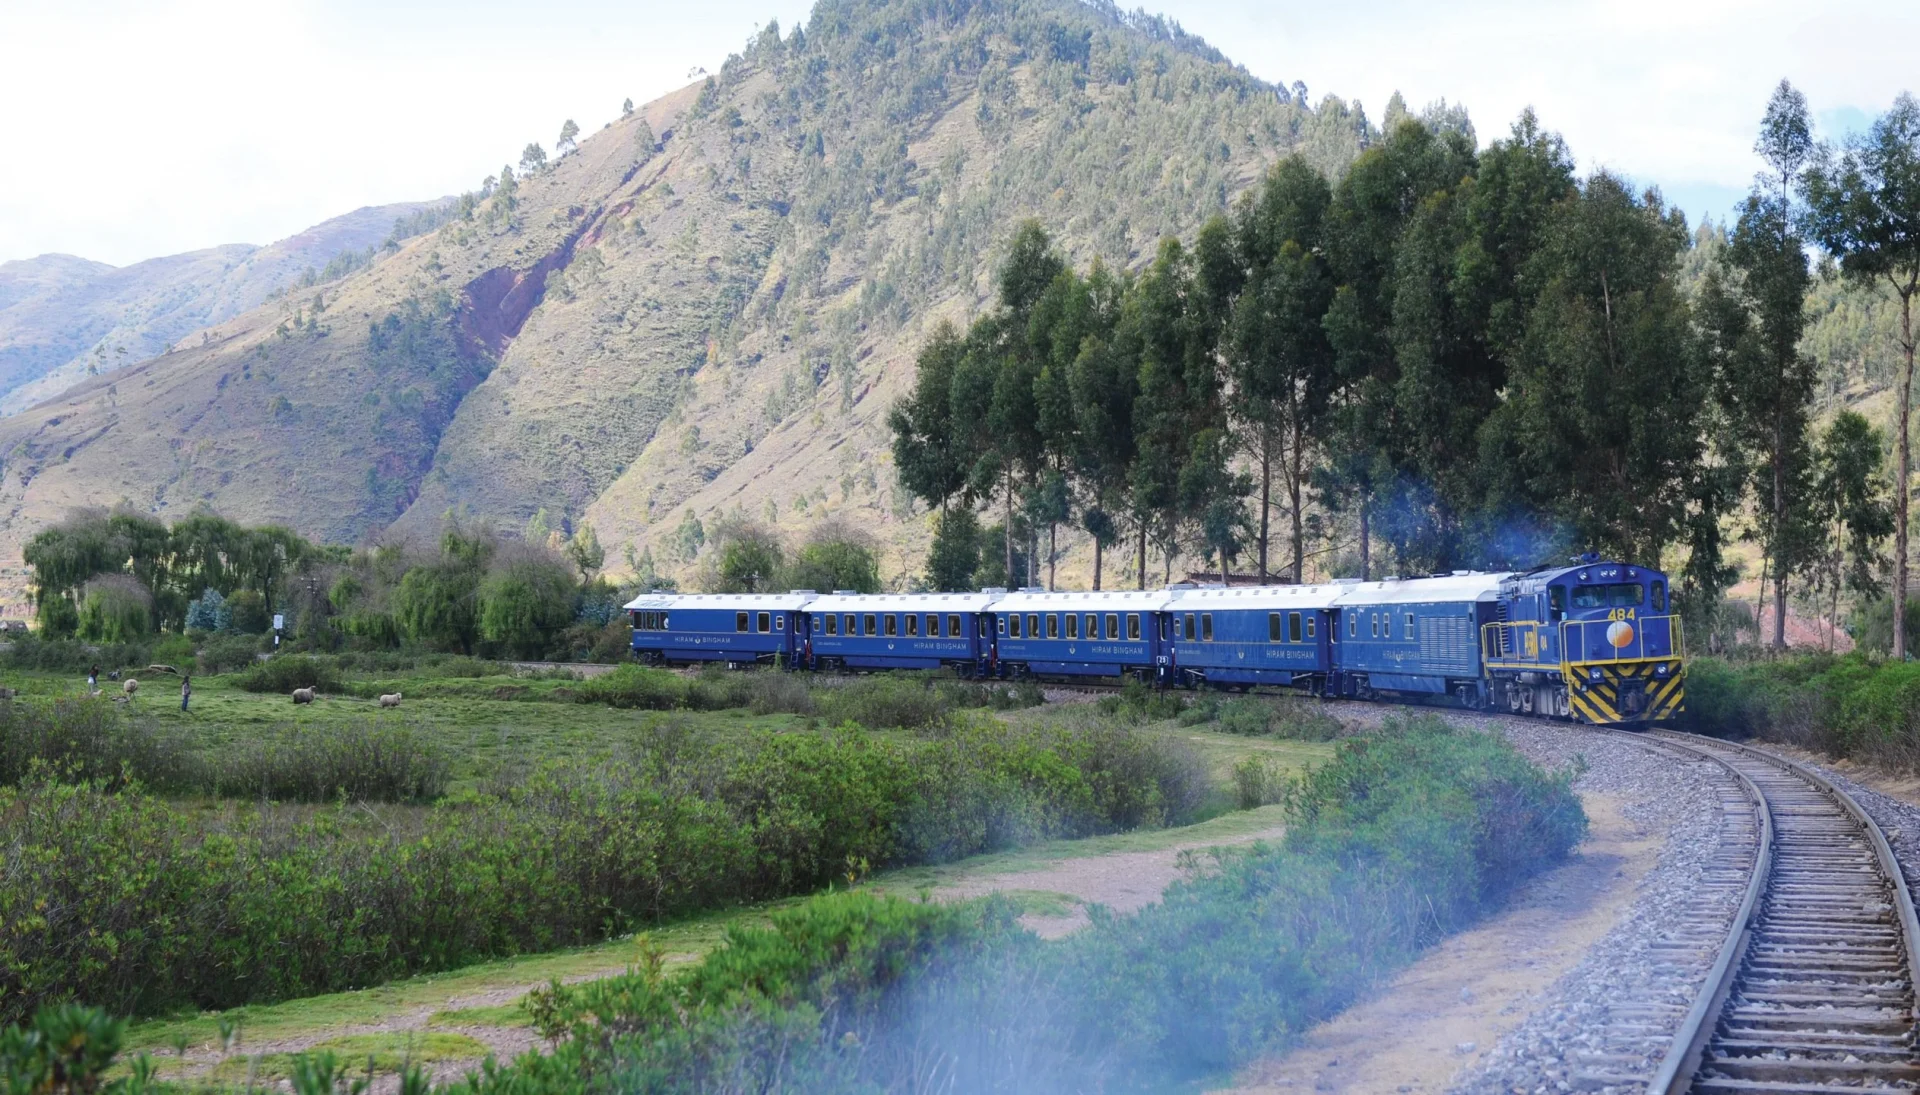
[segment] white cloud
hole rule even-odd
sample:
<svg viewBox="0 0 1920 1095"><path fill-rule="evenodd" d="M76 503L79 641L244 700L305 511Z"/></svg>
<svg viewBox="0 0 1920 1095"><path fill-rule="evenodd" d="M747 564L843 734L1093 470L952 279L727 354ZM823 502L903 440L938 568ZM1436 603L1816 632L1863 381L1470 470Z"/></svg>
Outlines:
<svg viewBox="0 0 1920 1095"><path fill-rule="evenodd" d="M713 0L699 5L601 0L535 4L489 0L380 3L375 0L92 0L46 5L13 0L0 46L0 142L14 157L0 188L0 260L59 250L118 263L225 242L267 242L359 205L432 197L472 187L534 139L550 147L565 117L596 130L628 95L640 103L684 84L690 65L713 68L770 17L787 26L805 14L805 0ZM1695 216L1731 204L1755 168L1749 146L1768 92L1782 75L1804 88L1817 113L1881 110L1914 74L1907 54L1920 32L1915 4L1620 0L1610 4L1492 2L1448 5L1397 0L1355 5L1245 0L1166 0L1158 6L1262 76L1361 99L1375 120L1396 88L1415 106L1442 97L1469 106L1483 139L1498 136L1526 104L1566 137L1585 168L1604 166L1661 186Z"/></svg>

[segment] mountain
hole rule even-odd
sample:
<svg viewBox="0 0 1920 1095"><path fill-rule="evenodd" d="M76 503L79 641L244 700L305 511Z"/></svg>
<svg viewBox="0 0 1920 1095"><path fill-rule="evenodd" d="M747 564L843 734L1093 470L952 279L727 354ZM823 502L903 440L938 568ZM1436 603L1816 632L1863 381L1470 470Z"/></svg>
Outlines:
<svg viewBox="0 0 1920 1095"><path fill-rule="evenodd" d="M0 264L0 414L12 414L56 395L91 374L110 371L165 351L174 341L256 307L273 295L333 263L344 266L392 236L396 222L444 205L445 201L364 207L267 246L233 244L148 260L121 268L60 253Z"/></svg>
<svg viewBox="0 0 1920 1095"><path fill-rule="evenodd" d="M885 411L910 386L916 350L937 320L963 321L987 301L999 252L1022 218L1038 218L1075 261L1139 267L1165 234L1190 234L1292 149L1337 172L1373 132L1357 106L1264 84L1169 22L1069 0L822 0L803 29L767 28L717 74L617 120L550 165L462 198L451 221L363 269L221 320L162 355L94 379L0 424L0 556L76 504L125 502L170 518L206 505L241 521L277 521L335 542L433 531L447 512L513 530L543 508L556 528L591 520L615 560L631 545L676 566L690 563L689 520L738 511L795 531L827 515L844 516L880 537L886 576L919 569L925 522L893 478Z"/></svg>

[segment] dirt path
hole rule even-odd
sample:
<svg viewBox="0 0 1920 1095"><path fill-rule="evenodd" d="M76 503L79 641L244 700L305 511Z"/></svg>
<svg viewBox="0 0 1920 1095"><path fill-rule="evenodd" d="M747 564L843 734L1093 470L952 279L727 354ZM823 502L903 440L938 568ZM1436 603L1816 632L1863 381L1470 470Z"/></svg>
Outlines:
<svg viewBox="0 0 1920 1095"><path fill-rule="evenodd" d="M1020 918L1021 924L1045 939L1059 938L1089 923L1085 906L1097 904L1125 914L1157 901L1168 886L1183 877L1178 858L1187 851L1277 839L1285 832L1282 826L1269 827L1229 837L1188 841L1149 851L1121 852L1067 859L1022 870L984 874L935 888L931 895L944 901L971 898L998 892L1011 892L1041 897L1040 908L1032 908Z"/></svg>
<svg viewBox="0 0 1920 1095"><path fill-rule="evenodd" d="M1622 815L1623 799L1614 795L1582 794L1591 825L1588 838L1571 862L1525 886L1505 911L1477 927L1448 938L1368 1000L1310 1031L1294 1051L1249 1069L1238 1092L1418 1093L1435 1095L1446 1090L1451 1079L1522 1022L1545 991L1578 963L1587 950L1616 923L1634 899L1639 883L1658 861L1665 834L1641 829Z"/></svg>

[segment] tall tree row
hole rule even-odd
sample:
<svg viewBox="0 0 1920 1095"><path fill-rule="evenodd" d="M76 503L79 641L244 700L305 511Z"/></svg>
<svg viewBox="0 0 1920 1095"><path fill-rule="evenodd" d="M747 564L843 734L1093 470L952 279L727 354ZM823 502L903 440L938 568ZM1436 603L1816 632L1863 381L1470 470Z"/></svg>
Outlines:
<svg viewBox="0 0 1920 1095"><path fill-rule="evenodd" d="M1768 105L1757 150L1766 166L1696 291L1681 282L1692 243L1682 214L1605 171L1580 179L1565 144L1528 112L1483 151L1462 128L1406 118L1333 183L1299 158L1282 161L1230 213L1204 224L1190 243L1168 238L1138 272L1071 268L1037 222L1020 225L1002 265L992 305L964 331L943 325L924 344L915 390L891 414L901 482L939 512L931 580L944 589L1000 581L1053 583L1060 525L1076 525L1094 540L1094 586L1108 580L1110 552L1128 551L1133 585L1168 579L1182 555L1226 579L1240 566L1272 580L1303 580L1314 546L1368 578L1383 546L1398 573L1534 564L1574 550L1596 550L1657 566L1678 548L1682 603L1713 605L1732 579L1723 541L1739 513L1762 552L1775 610L1773 642L1782 643L1789 590L1828 591L1869 580L1878 536L1906 529L1904 491L1891 521L1880 509L1877 434L1855 415L1813 430L1814 365L1802 348L1811 238L1857 279L1882 279L1909 309L1920 288L1920 207L1920 154L1920 111L1905 97L1864 142L1840 155L1813 143L1804 99L1784 82ZM980 512L1000 515L992 552L981 546ZM1315 532L1315 514L1340 518Z"/></svg>

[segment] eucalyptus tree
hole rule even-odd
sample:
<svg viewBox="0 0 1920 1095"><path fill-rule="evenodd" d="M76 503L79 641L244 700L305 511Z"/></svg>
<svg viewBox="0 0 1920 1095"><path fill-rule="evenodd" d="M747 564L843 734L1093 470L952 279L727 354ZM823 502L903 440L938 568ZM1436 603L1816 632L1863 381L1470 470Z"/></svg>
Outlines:
<svg viewBox="0 0 1920 1095"><path fill-rule="evenodd" d="M1900 301L1899 345L1904 363L1899 389L1895 448L1893 618L1892 654L1897 660L1906 656L1905 604L1907 599L1911 453L1910 425L1916 347L1912 305L1920 290L1920 105L1910 93L1902 92L1866 134L1837 155L1823 147L1804 176L1803 193L1809 207L1808 228L1814 241L1836 258L1844 275L1860 284L1886 286Z"/></svg>

